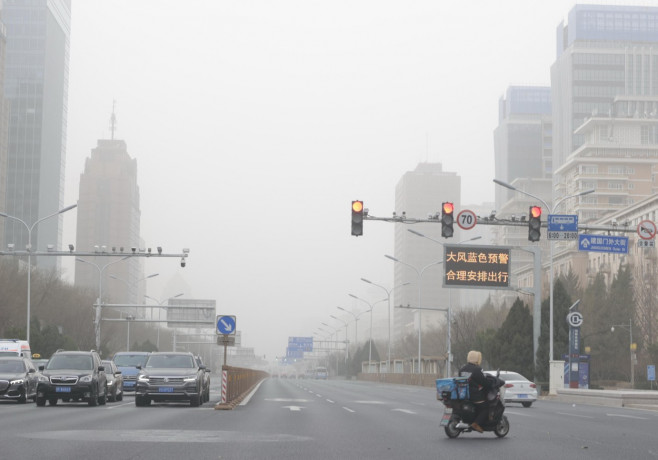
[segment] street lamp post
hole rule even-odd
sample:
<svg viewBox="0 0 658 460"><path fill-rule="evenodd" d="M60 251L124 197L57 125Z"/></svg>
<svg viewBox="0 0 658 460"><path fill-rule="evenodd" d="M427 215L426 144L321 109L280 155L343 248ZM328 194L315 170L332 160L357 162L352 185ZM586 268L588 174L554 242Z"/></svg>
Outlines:
<svg viewBox="0 0 658 460"><path fill-rule="evenodd" d="M370 308L366 311L370 312L369 348L368 372L370 373L372 357L372 326L374 305L381 302L385 301L388 299L383 299L372 304L365 300L353 294L349 294L349 296L362 301L366 303Z"/></svg>
<svg viewBox="0 0 658 460"><path fill-rule="evenodd" d="M430 267L436 265L442 264L444 260L437 261L429 264L419 270L414 266L389 255L385 255L385 257L413 269L417 273L418 279L418 336L418 373L422 374L421 357L421 345L422 327L421 316L422 312L421 297L421 285L422 275L425 270Z"/></svg>
<svg viewBox="0 0 658 460"><path fill-rule="evenodd" d="M355 321L355 345L358 349L358 323L359 317L367 311L364 311L357 314L356 314L342 307L339 306L336 308L347 313L353 316ZM330 315L332 318L341 320L333 315ZM347 339L347 327L346 329L346 341Z"/></svg>
<svg viewBox="0 0 658 460"><path fill-rule="evenodd" d="M349 342L347 338L347 335L348 323L332 315L330 315L331 317L340 321L344 324L345 328L345 368L346 366L345 373L347 379L348 373L348 368L347 370L349 356L349 352L348 350L349 346ZM332 328L333 326L323 322L321 324L326 326ZM336 341L338 341L337 329L336 332Z"/></svg>
<svg viewBox="0 0 658 460"><path fill-rule="evenodd" d="M553 314L554 298L553 294L554 278L553 260L554 254L554 240L549 240L549 299L549 362L552 362L554 358L553 350L554 336L554 321ZM538 200L544 205L551 215L558 205L567 199L594 193L594 189L585 190L576 194L569 195L561 198L555 202L553 208L548 205L546 201L528 192L517 188L512 185L497 179L493 179L494 183ZM549 384L552 384L553 380L549 375ZM549 365L549 374L552 372L552 366Z"/></svg>
<svg viewBox="0 0 658 460"><path fill-rule="evenodd" d="M412 284L408 282L403 283L388 290L384 287L369 280L361 277L361 280L369 284L371 284L382 289L386 292L387 296L388 308L388 343L387 366L387 372L390 373L391 371L391 306L390 302L391 292L397 288L403 286Z"/></svg>
<svg viewBox="0 0 658 460"><path fill-rule="evenodd" d="M122 282L127 286L128 292L128 301L130 301L131 285L128 281L122 278L110 274L109 277L118 281ZM159 273L154 273L135 281L132 285L135 285L140 282L154 277L159 276ZM127 351L130 351L130 320L127 323L127 341L128 345L127 347ZM126 318L128 321L129 317L132 321L139 315L135 307L135 315L127 315Z"/></svg>
<svg viewBox="0 0 658 460"><path fill-rule="evenodd" d="M452 290L448 289L449 297L449 302L447 311L447 352L448 354L446 366L446 378L450 377L451 373L451 363L452 359L451 346L451 335L452 313ZM444 247L444 243L412 229L408 229L408 231L420 237L425 238ZM461 244L481 239L481 236L475 236L475 237L457 242L456 244Z"/></svg>
<svg viewBox="0 0 658 460"><path fill-rule="evenodd" d="M158 321L156 341L156 347L159 351L159 338L161 325L160 324L160 317L161 307L165 301L171 299L180 297L184 295L184 293L180 293L168 298L161 301L157 299L147 295L143 296L154 301L158 304ZM151 316L153 316L152 313L151 311ZM175 348L174 351L176 351Z"/></svg>
<svg viewBox="0 0 658 460"><path fill-rule="evenodd" d="M28 268L27 291L27 313L26 336L26 340L29 344L30 338L30 321L31 299L31 273L32 269L31 264L31 259L32 245L31 241L32 237L32 231L36 225L45 220L68 211L77 207L77 203L61 209L54 213L39 219L30 226L26 222L19 218L2 212L0 212L0 217L3 217L15 220L23 224L27 230L28 234L28 238L26 247L28 254Z"/></svg>
<svg viewBox="0 0 658 460"><path fill-rule="evenodd" d="M99 276L99 292L97 305L95 319L95 336L96 350L100 352L100 324L101 320L102 292L102 275L104 270L108 267L114 264L126 260L132 256L126 256L116 260L108 263L101 267L97 264L93 262L88 261L84 259L75 257L75 260L82 263L86 263L93 266L97 269Z"/></svg>
<svg viewBox="0 0 658 460"><path fill-rule="evenodd" d="M127 315L125 319L126 319L127 323L127 351L130 351L130 326L131 322L135 319L135 316L133 315Z"/></svg>
<svg viewBox="0 0 658 460"><path fill-rule="evenodd" d="M615 327L620 327L629 331L630 337L630 371L631 375L630 376L630 380L631 388L634 388L635 381L634 374L634 356L636 343L635 345L633 341L632 322L632 317L629 321L628 326L622 324L616 325L611 326L610 331L614 333Z"/></svg>

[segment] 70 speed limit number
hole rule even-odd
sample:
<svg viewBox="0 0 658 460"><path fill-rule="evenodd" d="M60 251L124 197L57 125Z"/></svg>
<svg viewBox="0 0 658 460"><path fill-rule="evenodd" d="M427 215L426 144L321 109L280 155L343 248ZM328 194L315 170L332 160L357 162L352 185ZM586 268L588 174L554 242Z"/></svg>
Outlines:
<svg viewBox="0 0 658 460"><path fill-rule="evenodd" d="M472 229L476 225L477 221L477 217L473 211L467 210L463 210L457 214L457 224L461 229L466 230Z"/></svg>

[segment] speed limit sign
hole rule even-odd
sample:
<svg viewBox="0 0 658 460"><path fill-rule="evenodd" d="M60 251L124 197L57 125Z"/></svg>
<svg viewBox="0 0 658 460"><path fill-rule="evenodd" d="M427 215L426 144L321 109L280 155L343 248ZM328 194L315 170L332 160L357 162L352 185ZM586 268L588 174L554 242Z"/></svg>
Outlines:
<svg viewBox="0 0 658 460"><path fill-rule="evenodd" d="M477 223L477 218L474 212L469 210L463 210L457 214L457 224L461 229L466 230L472 229Z"/></svg>

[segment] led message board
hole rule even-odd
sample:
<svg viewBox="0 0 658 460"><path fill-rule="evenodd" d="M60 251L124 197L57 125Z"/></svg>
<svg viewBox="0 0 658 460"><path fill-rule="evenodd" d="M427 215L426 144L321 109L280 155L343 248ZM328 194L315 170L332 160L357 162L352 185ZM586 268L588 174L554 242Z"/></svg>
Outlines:
<svg viewBox="0 0 658 460"><path fill-rule="evenodd" d="M508 289L510 285L510 247L488 246L444 245L444 269L443 287L502 289Z"/></svg>

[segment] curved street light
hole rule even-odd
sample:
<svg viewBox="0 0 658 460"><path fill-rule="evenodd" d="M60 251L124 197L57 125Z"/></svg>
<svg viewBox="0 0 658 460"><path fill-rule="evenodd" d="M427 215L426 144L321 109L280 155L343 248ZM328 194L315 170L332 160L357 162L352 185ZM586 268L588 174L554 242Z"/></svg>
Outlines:
<svg viewBox="0 0 658 460"><path fill-rule="evenodd" d="M15 220L23 224L27 230L28 236L26 248L28 253L28 268L27 291L27 313L26 336L26 340L29 344L30 338L30 321L31 299L31 274L32 268L31 263L32 241L32 231L36 225L45 220L66 212L77 207L77 204L73 204L61 209L54 213L39 219L30 226L23 220L17 217L9 215L3 212L0 212L0 217L4 217L10 219Z"/></svg>
<svg viewBox="0 0 658 460"><path fill-rule="evenodd" d="M414 266L389 255L385 255L385 257L393 261L409 267L413 269L417 273L418 279L418 350L418 373L422 374L421 357L421 346L422 326L421 317L422 313L421 296L421 286L422 274L426 269L436 265L442 264L444 260L437 261L429 264L425 266L420 270Z"/></svg>
<svg viewBox="0 0 658 460"><path fill-rule="evenodd" d="M392 288L388 290L383 286L375 283L365 278L361 278L361 280L367 283L380 288L386 292L388 304L388 343L387 366L387 372L390 373L391 371L391 310L390 297L392 292L399 287L411 284L410 282L406 282Z"/></svg>
<svg viewBox="0 0 658 460"><path fill-rule="evenodd" d="M451 343L452 306L452 290L448 288L449 298L449 303L447 311L446 309L447 317L447 351L448 355L446 365L446 378L451 377L451 364L452 360ZM423 238L427 239L440 245L443 246L446 244L442 242L426 235L413 229L406 229L411 233ZM477 236L457 242L457 245L481 239L481 236Z"/></svg>
<svg viewBox="0 0 658 460"><path fill-rule="evenodd" d="M143 297L154 301L161 307L165 301L171 299L180 297L184 295L184 293L179 293L167 298L161 301L153 297L146 295ZM159 340L161 324L160 321L160 314L162 308L158 308L158 322L156 342L156 347L159 351ZM152 307L151 309L151 319L153 316Z"/></svg>
<svg viewBox="0 0 658 460"><path fill-rule="evenodd" d="M554 283L554 270L553 266L554 248L554 240L549 240L549 268L550 272L549 277L549 362L553 361L554 357L553 349L554 337L554 317L553 319L554 303L553 289ZM508 183L494 178L493 182L504 187L538 200L544 205L551 215L558 206L567 199L586 195L596 192L593 188L574 194L562 197L554 203L552 208L541 198L523 190L519 189ZM552 366L549 366L549 382L553 383L553 378L551 378L550 373L552 373Z"/></svg>
<svg viewBox="0 0 658 460"><path fill-rule="evenodd" d="M98 272L99 276L98 304L96 309L95 326L95 336L96 350L100 351L100 331L102 298L102 275L104 270L108 267L112 265L123 261L131 257L129 255L116 260L115 260L106 264L101 267L97 264L93 262L80 258L75 257L75 260L79 262L88 264L96 268Z"/></svg>

